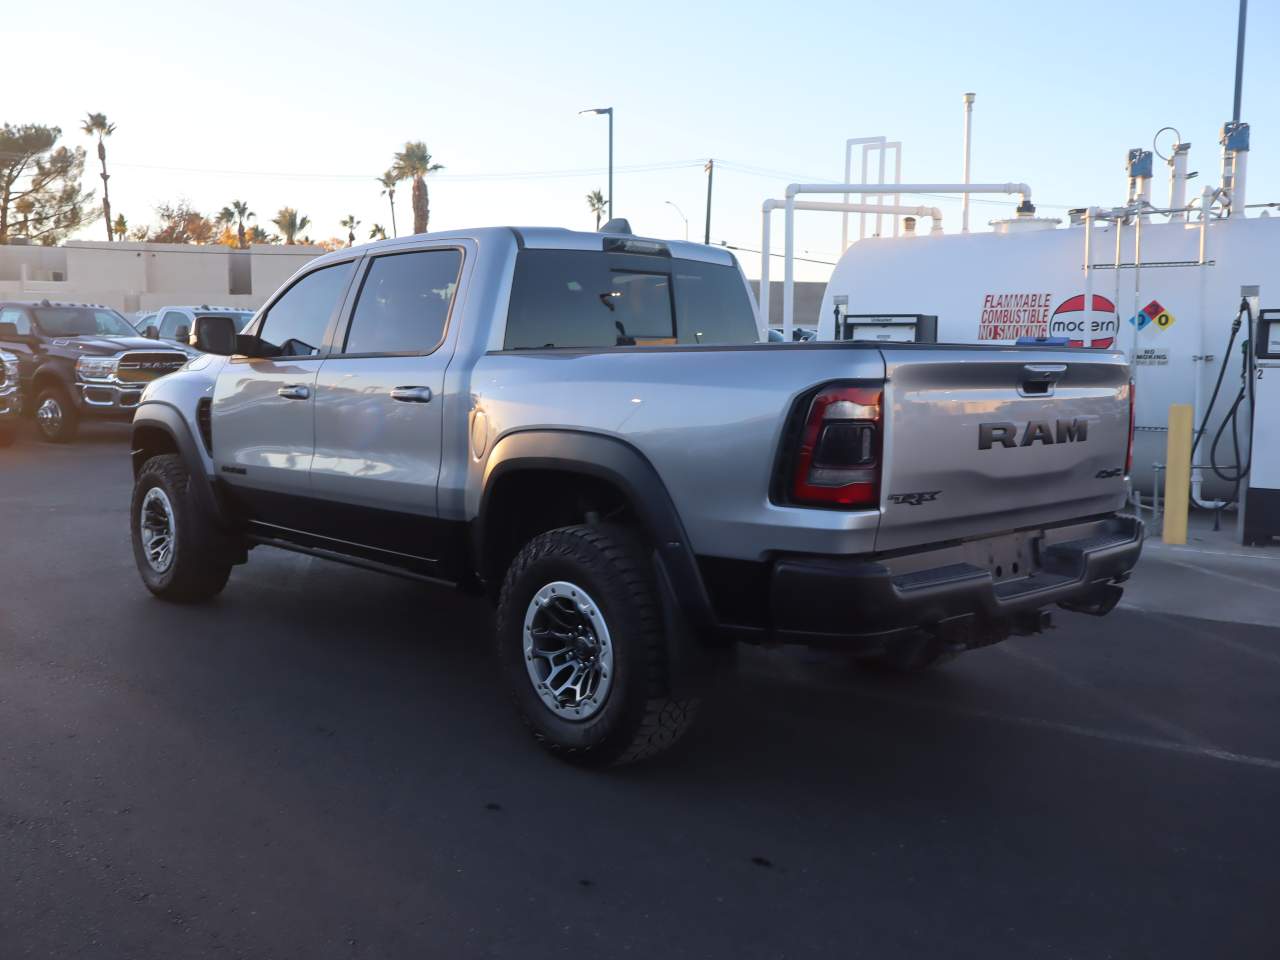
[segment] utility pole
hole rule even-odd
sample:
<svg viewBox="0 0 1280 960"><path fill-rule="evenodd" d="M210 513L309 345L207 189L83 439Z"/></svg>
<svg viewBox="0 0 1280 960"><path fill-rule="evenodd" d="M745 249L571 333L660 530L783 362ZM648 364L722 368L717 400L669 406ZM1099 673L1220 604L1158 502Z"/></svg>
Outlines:
<svg viewBox="0 0 1280 960"><path fill-rule="evenodd" d="M706 212L704 239L704 244L710 245L711 210L712 200L712 192L714 169L714 160L709 158L704 168L707 175L707 189Z"/></svg>

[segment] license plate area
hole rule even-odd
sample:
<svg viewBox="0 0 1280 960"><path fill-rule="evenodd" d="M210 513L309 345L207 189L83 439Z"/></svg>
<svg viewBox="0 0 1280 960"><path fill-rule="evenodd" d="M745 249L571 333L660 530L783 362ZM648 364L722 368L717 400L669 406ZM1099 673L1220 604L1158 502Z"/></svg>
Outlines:
<svg viewBox="0 0 1280 960"><path fill-rule="evenodd" d="M962 561L989 571L994 581L999 582L1023 578L1034 574L1037 569L1038 545L1043 536L1035 531L1016 533L990 539L970 542L961 546Z"/></svg>

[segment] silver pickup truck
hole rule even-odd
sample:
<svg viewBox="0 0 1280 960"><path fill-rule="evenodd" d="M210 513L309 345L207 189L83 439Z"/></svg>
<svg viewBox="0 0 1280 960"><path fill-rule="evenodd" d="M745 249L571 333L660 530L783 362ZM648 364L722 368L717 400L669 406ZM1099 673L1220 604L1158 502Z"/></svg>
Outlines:
<svg viewBox="0 0 1280 960"><path fill-rule="evenodd" d="M1100 615L1113 608L1141 549L1141 524L1122 514L1132 433L1132 387L1123 356L1094 350L842 343L769 344L742 273L730 253L702 245L552 229L488 228L410 237L331 253L302 268L240 332L226 318L202 318L192 336L205 354L147 387L133 422L132 538L137 565L147 589L166 599L198 602L218 593L252 546L278 547L485 593L496 606L497 662L528 728L552 753L586 764L621 762L657 754L686 730L705 684L734 642L822 644L905 669L919 669L972 648L1044 629L1053 605Z"/></svg>

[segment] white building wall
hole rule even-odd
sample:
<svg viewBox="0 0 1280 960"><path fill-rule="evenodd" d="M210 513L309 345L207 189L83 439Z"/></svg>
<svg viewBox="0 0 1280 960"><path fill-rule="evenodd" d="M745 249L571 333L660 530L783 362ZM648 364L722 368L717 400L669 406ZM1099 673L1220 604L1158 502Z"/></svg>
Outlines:
<svg viewBox="0 0 1280 960"><path fill-rule="evenodd" d="M259 307L299 267L325 251L316 246L254 246L243 252L224 247L132 242L72 241L61 247L0 245L0 298L57 300L101 303L129 313L175 304L206 303L249 308ZM231 294L231 261L233 257L249 258L250 293Z"/></svg>

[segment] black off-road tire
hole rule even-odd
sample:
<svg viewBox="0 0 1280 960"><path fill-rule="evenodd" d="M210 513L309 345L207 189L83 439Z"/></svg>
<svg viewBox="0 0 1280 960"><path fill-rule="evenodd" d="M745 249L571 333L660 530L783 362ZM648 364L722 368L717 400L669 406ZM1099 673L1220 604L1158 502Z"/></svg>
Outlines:
<svg viewBox="0 0 1280 960"><path fill-rule="evenodd" d="M497 652L501 670L522 720L545 749L561 759L585 766L624 764L653 757L671 747L693 723L699 702L697 698L675 699L668 694L669 668L662 613L647 552L633 532L617 525L577 525L545 532L527 543L511 564L501 590L497 613ZM526 668L524 637L526 611L541 588L558 580L578 584L594 598L609 631L614 657L613 683L596 714L579 721L563 719L542 701Z"/></svg>
<svg viewBox="0 0 1280 960"><path fill-rule="evenodd" d="M146 461L135 482L130 513L131 534L136 564L145 586L156 596L166 600L183 603L199 602L212 598L224 588L233 565L225 536L218 530L215 520L193 494L191 477L181 457L175 454L153 456ZM149 493L154 487L162 491L172 511L172 556L167 568L158 571L148 559L142 537L141 514Z"/></svg>
<svg viewBox="0 0 1280 960"><path fill-rule="evenodd" d="M79 432L80 414L65 387L57 383L50 383L40 388L37 393L33 411L39 435L45 442L64 444L73 442ZM55 403L60 414L55 426L52 421L41 417L40 413L46 402Z"/></svg>

